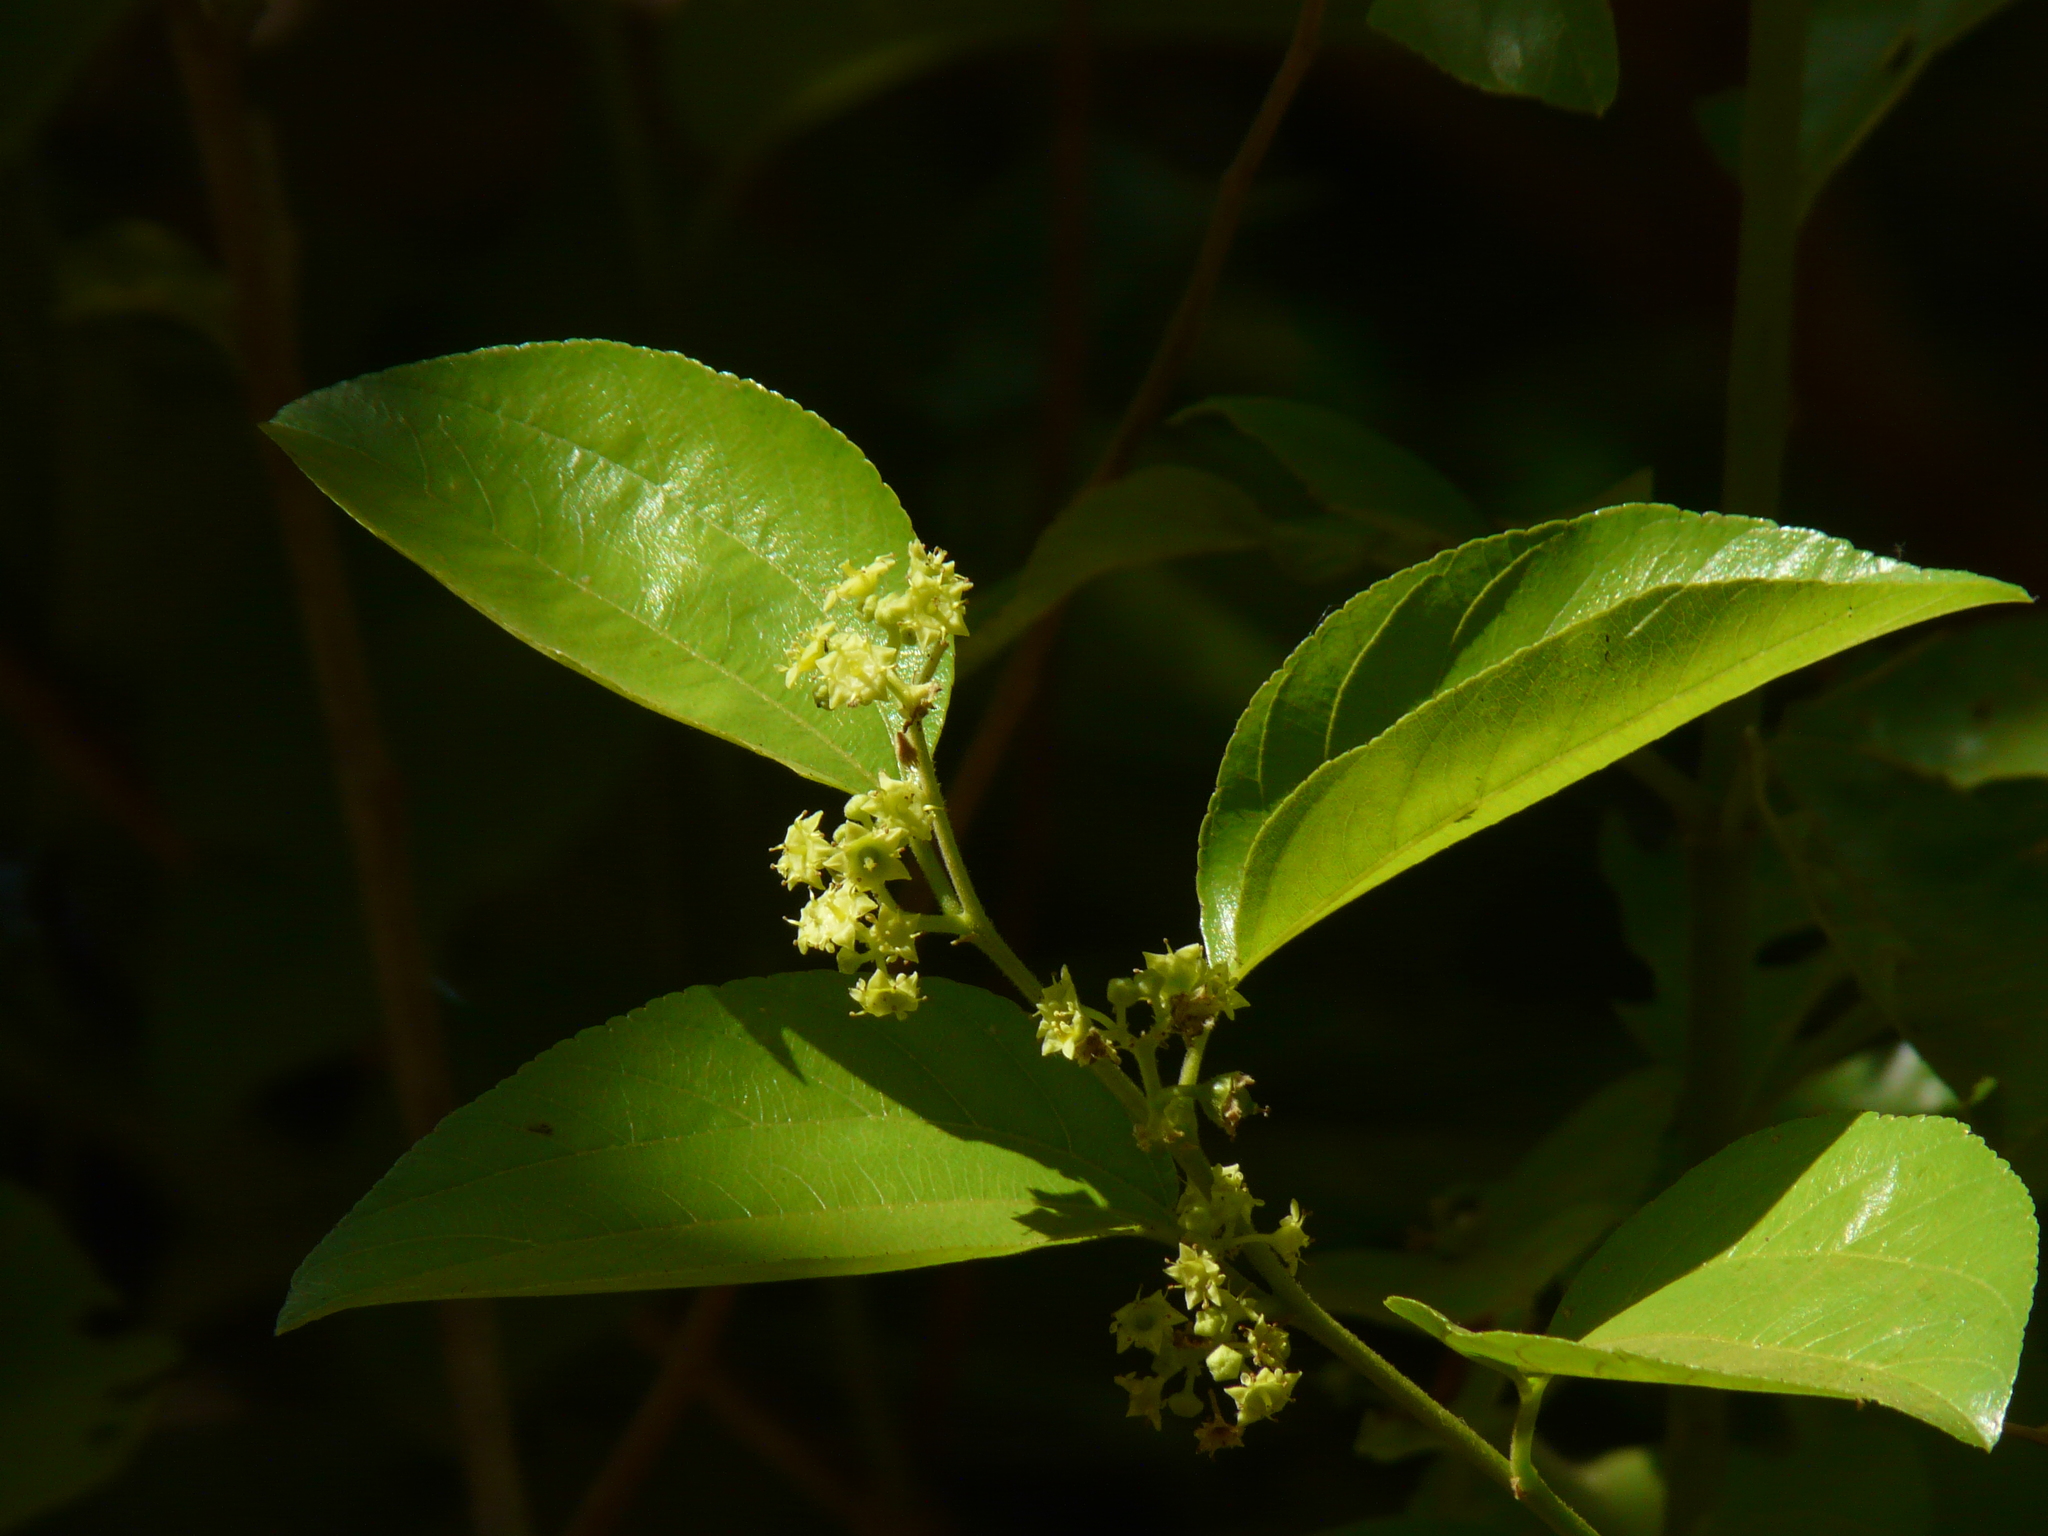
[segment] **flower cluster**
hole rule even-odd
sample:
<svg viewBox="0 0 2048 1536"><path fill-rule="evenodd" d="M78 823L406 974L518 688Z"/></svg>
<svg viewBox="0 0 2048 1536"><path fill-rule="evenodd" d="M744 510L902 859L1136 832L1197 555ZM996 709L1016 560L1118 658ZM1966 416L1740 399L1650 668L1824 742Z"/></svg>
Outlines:
<svg viewBox="0 0 2048 1536"><path fill-rule="evenodd" d="M917 782L883 775L876 788L847 801L844 820L828 839L821 830L822 811L799 819L789 827L773 867L787 888L807 887L815 891L794 923L799 950L833 953L843 974L853 975L871 967L850 989L859 1010L878 1017L908 1015L922 1001L915 966L917 936L933 921L902 910L888 886L909 876L903 853L933 837L932 810ZM821 709L857 708L888 698L902 711L906 724L917 720L935 697L934 675L952 637L966 634L965 597L972 584L958 574L945 553L911 541L904 584L885 591L884 580L898 565L895 556L882 556L864 567L843 563L843 580L824 596L827 612L843 602L883 633L883 640L827 620L789 647L784 682L791 688L807 685ZM921 654L909 681L897 663L910 650Z"/></svg>
<svg viewBox="0 0 2048 1536"><path fill-rule="evenodd" d="M1222 1259L1250 1244L1273 1246L1291 1270L1307 1240L1298 1201L1275 1233L1259 1234L1253 1228L1253 1210L1261 1204L1250 1195L1239 1166L1217 1168L1207 1190L1189 1182L1176 1210L1182 1239L1175 1259L1164 1267L1170 1287L1180 1290L1186 1313L1176 1309L1162 1292L1143 1296L1114 1313L1112 1327L1119 1352L1136 1347L1152 1353L1152 1372L1116 1377L1129 1396L1128 1416L1147 1418L1157 1429L1162 1408L1184 1418L1202 1414L1201 1377L1221 1385L1236 1408L1235 1422L1225 1420L1210 1393L1210 1418L1196 1429L1198 1447L1208 1453L1240 1444L1244 1427L1275 1415L1288 1404L1301 1373L1286 1369L1292 1343L1285 1329L1267 1318L1253 1299L1233 1290Z"/></svg>
<svg viewBox="0 0 2048 1536"><path fill-rule="evenodd" d="M1043 1056L1058 1054L1078 1064L1086 1065L1096 1060L1117 1058L1116 1047L1097 1022L1110 1023L1081 1005L1069 971L1063 967L1059 979L1043 988L1036 1010L1037 1034Z"/></svg>
<svg viewBox="0 0 2048 1536"><path fill-rule="evenodd" d="M1204 1034L1218 1017L1231 1017L1247 1002L1235 989L1230 969L1211 962L1202 944L1192 944L1165 954L1144 953L1144 969L1109 984L1106 995L1120 1015L1141 1001L1147 1005L1155 1018L1155 1026L1187 1039Z"/></svg>
<svg viewBox="0 0 2048 1536"><path fill-rule="evenodd" d="M902 855L913 842L927 842L932 834L931 812L915 783L882 776L876 789L847 800L844 820L828 840L820 831L821 811L794 821L776 851L774 870L788 888L807 887L814 891L794 924L798 949L834 953L842 973L851 975L870 965L874 969L854 985L850 994L863 1012L877 1016L905 1016L921 1002L916 971L893 969L916 961L916 939L926 920L901 908L887 886L909 876Z"/></svg>
<svg viewBox="0 0 2048 1536"><path fill-rule="evenodd" d="M933 694L931 675L951 638L966 635L965 598L973 583L958 574L945 552L911 541L904 584L900 589L883 590L883 581L898 565L895 556L883 556L860 568L847 561L842 567L844 579L827 594L823 605L828 611L843 602L885 633L883 643L831 620L820 624L789 648L784 684L793 689L810 677L814 701L828 709L860 707L890 696L907 714L928 705ZM907 682L897 672L898 657L909 649L924 653L916 684Z"/></svg>

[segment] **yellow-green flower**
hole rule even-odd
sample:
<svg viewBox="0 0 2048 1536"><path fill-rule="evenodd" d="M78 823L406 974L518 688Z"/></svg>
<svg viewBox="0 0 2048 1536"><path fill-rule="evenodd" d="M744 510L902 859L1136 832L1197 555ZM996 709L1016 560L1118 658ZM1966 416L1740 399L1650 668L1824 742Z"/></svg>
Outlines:
<svg viewBox="0 0 2048 1536"><path fill-rule="evenodd" d="M850 995L862 1011L876 1017L902 1017L914 1012L922 1001L918 986L918 975L914 972L894 975L878 967L850 990Z"/></svg>
<svg viewBox="0 0 2048 1536"><path fill-rule="evenodd" d="M1289 1402L1294 1385L1299 1381L1301 1373L1261 1369L1242 1385L1226 1388L1226 1393L1237 1406L1237 1424L1239 1428L1277 1415Z"/></svg>
<svg viewBox="0 0 2048 1536"><path fill-rule="evenodd" d="M801 884L817 888L823 888L826 862L833 850L832 844L818 831L822 812L816 812L792 822L783 841L773 851L781 855L773 867L787 889Z"/></svg>

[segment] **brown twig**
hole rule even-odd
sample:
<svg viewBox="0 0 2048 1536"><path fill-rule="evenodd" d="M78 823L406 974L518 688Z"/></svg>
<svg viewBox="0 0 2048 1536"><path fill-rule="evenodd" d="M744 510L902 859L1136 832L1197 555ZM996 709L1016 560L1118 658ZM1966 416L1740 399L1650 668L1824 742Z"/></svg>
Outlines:
<svg viewBox="0 0 2048 1536"><path fill-rule="evenodd" d="M416 1139L432 1128L452 1102L445 1048L415 896L405 836L401 787L384 736L331 508L280 451L265 441L259 449L270 482L305 632L356 870L392 1074L407 1132ZM244 90L245 39L214 19L197 0L168 0L171 38L212 208L216 238L233 292L237 346L251 414L260 422L302 392L292 236L270 143ZM485 1302L442 1303L443 1356L461 1438L474 1524L481 1536L523 1536L531 1528L516 1459L494 1325Z"/></svg>
<svg viewBox="0 0 2048 1536"><path fill-rule="evenodd" d="M736 1298L737 1288L728 1286L699 1291L670 1341L656 1376L616 1446L586 1494L567 1529L567 1536L608 1536L625 1516L665 1447L684 1408L700 1388L703 1371Z"/></svg>
<svg viewBox="0 0 2048 1536"><path fill-rule="evenodd" d="M753 1401L716 1366L707 1362L699 1377L699 1391L705 1402L732 1434L855 1536L894 1536L893 1526L863 1493L838 1474L801 1439Z"/></svg>
<svg viewBox="0 0 2048 1536"><path fill-rule="evenodd" d="M111 820L124 829L164 865L183 863L190 850L184 838L166 817L152 792L80 719L56 688L11 648L0 642L0 712L13 720L51 769L74 785Z"/></svg>
<svg viewBox="0 0 2048 1536"><path fill-rule="evenodd" d="M1200 336L1258 170L1314 58L1319 43L1325 0L1303 0L1290 43L1274 78L1222 181L1188 282L1142 380L1082 493L1121 478L1140 443L1161 419L1173 387ZM1036 694L1061 623L1063 605L1048 611L1018 644L977 727L949 799L957 828L964 831L990 786L1010 742Z"/></svg>
<svg viewBox="0 0 2048 1536"><path fill-rule="evenodd" d="M1093 63L1092 0L1064 0L1054 59L1046 379L1040 447L1042 521L1048 521L1071 489L1075 443L1084 403L1088 335L1087 204Z"/></svg>

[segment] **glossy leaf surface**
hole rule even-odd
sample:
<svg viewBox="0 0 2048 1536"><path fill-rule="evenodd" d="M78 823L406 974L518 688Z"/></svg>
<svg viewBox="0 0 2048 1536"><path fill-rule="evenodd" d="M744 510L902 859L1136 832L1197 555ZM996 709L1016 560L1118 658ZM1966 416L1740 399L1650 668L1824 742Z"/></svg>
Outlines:
<svg viewBox="0 0 2048 1536"><path fill-rule="evenodd" d="M1561 1302L1551 1335L1465 1331L1419 1303L1393 1298L1389 1308L1473 1359L1512 1370L1878 1401L1986 1449L1999 1439L2032 1300L2038 1235L2031 1199L2015 1174L1963 1125L1948 1118L1865 1115L1795 1120L1744 1138L1694 1169L1625 1225L1588 1262Z"/></svg>
<svg viewBox="0 0 2048 1536"><path fill-rule="evenodd" d="M1108 573L1195 555L1255 547L1268 537L1268 523L1244 492L1218 476L1178 464L1147 467L1082 495L1061 512L1039 538L1010 598L961 644L961 669L969 674L1075 590Z"/></svg>
<svg viewBox="0 0 2048 1536"><path fill-rule="evenodd" d="M894 718L885 707L825 711L783 681L785 650L824 618L822 602L845 562L902 554L913 533L900 505L859 450L820 419L773 392L679 356L606 342L577 341L499 348L392 369L311 394L285 408L267 429L316 483L358 520L521 639L643 705L778 760L807 777L855 791L895 768ZM943 693L929 728L936 734L947 698Z"/></svg>
<svg viewBox="0 0 2048 1536"><path fill-rule="evenodd" d="M278 1327L288 1329L346 1307L461 1296L537 1295L679 1287L885 1271L985 1257L1165 1223L1176 1192L1169 1162L1136 1150L1123 1111L1087 1075L1041 1059L1025 1015L991 993L941 980L927 981L928 1002L905 1021L849 1016L844 978L830 972L806 972L690 989L555 1046L419 1142L300 1266Z"/></svg>
<svg viewBox="0 0 2048 1536"><path fill-rule="evenodd" d="M1832 537L1759 521L1636 504L1476 541L1380 581L1326 620L1254 697L1229 741L1203 829L1197 879L1208 946L1244 974L1293 936L1377 884L1758 685L1859 642L1926 619L1987 603L2025 600L2019 588L1966 573L1924 570L1861 552Z"/></svg>
<svg viewBox="0 0 2048 1536"><path fill-rule="evenodd" d="M1566 109L1601 113L1612 103L1618 86L1618 53L1608 0L1377 0L1369 16L1372 25L1464 82L1490 92L1531 96Z"/></svg>
<svg viewBox="0 0 2048 1536"><path fill-rule="evenodd" d="M45 1207L17 1185L0 1184L0 1358L6 1390L0 1393L0 1527L9 1527L74 1497L119 1469L148 1428L158 1384L174 1364L178 1350L170 1340L126 1323L117 1300Z"/></svg>
<svg viewBox="0 0 2048 1536"><path fill-rule="evenodd" d="M1675 1108L1676 1080L1664 1069L1650 1067L1596 1093L1537 1143L1506 1179L1487 1191L1469 1230L1447 1235L1426 1252L1341 1248L1316 1255L1313 1288L1319 1300L1334 1311L1390 1322L1383 1300L1393 1294L1419 1299L1454 1320L1511 1319L1526 1311L1539 1291L1572 1265L1640 1204L1656 1172L1661 1140Z"/></svg>
<svg viewBox="0 0 2048 1536"><path fill-rule="evenodd" d="M1432 467L1384 437L1337 412L1304 402L1262 397L1232 396L1209 399L1181 413L1179 420L1217 416L1270 452L1320 505L1355 522L1373 535L1374 553L1383 565L1400 567L1492 530L1467 497Z"/></svg>

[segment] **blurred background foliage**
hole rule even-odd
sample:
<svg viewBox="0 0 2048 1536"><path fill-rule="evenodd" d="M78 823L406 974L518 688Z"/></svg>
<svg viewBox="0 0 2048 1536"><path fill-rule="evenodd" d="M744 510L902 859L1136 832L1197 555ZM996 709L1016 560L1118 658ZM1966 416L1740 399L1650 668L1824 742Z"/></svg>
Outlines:
<svg viewBox="0 0 2048 1536"><path fill-rule="evenodd" d="M92 1400L89 1441L38 1456L50 1475L0 1512L43 1533L458 1531L464 1501L429 1321L416 1307L349 1313L279 1341L269 1331L290 1270L399 1148L346 849L290 591L240 394L198 165L159 13L81 0L1 13L0 244L0 1160L9 1311L51 1318L34 1369ZM1050 0L275 0L257 21L253 81L288 192L312 382L489 343L594 335L676 348L801 400L862 444L930 538L990 588L1015 571L1121 411L1177 296L1217 180L1263 91L1295 8L1284 0L1097 0L1085 44L1084 367L1062 388L1050 287L1062 5ZM1727 0L1617 0L1619 90L1603 117L1467 89L1367 27L1359 0L1335 0L1325 49L1268 162L1181 396L1282 396L1332 409L1419 456L1495 524L1597 505L1651 471L1659 500L1714 506L1737 196L1710 143L1743 71L1743 9ZM1243 1136L1263 1189L1300 1196L1323 1243L1397 1249L1453 1227L1594 1089L1636 1103L1659 1044L1658 808L1635 782L1607 774L1461 846L1346 910L1265 969L1228 1054L1276 1109ZM470 1098L556 1039L682 986L794 967L765 849L822 792L750 756L645 714L522 647L352 527L347 549L401 772L460 1098ZM2048 246L2048 7L2022 0L1947 51L1818 198L1803 253L1788 517L1912 559L2048 587L2041 251ZM733 1379L847 1487L899 1481L932 1530L1309 1530L1400 1508L1432 1472L1330 1367L1278 1431L1212 1465L1123 1415L1103 1320L1153 1262L1116 1243L963 1269L747 1291L723 1347ZM1275 548L1117 573L1086 589L970 845L998 919L1034 964L1068 961L1090 987L1194 929L1192 841L1228 728L1258 681L1370 568ZM1987 1460L1902 1421L1762 1402L1743 1407L1730 1531L2031 1530L2048 1504L2048 1449L2010 1442ZM645 1386L671 1303L630 1295L501 1307L539 1521L560 1524ZM808 1531L833 1520L719 1414L696 1413L627 1528ZM1573 1382L1557 1391L1545 1432L1626 1530L1661 1411L1656 1393ZM1177 421L1149 453L1226 469L1272 517L1317 511L1280 463L1209 416ZM1817 708L1786 739L1814 838L1867 787L1828 753L1857 723ZM1955 1101L1881 1032L1822 1096L1918 1109ZM1449 1393L1448 1355L1390 1328L1374 1340ZM1873 943L1850 952L1867 992L1925 985ZM1600 106L1598 59L1564 82L1482 82ZM2048 1362L2023 1370L2015 1419L2048 1421ZM943 761L956 763L994 670L966 685ZM1962 908L1926 944L1995 949ZM0 1424L39 1402L8 1361ZM1997 816L1971 834L2009 862L2020 845ZM1907 815L1992 816L1980 801Z"/></svg>

